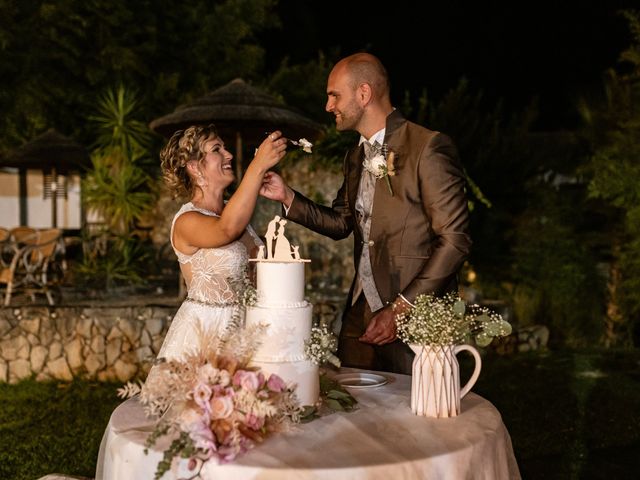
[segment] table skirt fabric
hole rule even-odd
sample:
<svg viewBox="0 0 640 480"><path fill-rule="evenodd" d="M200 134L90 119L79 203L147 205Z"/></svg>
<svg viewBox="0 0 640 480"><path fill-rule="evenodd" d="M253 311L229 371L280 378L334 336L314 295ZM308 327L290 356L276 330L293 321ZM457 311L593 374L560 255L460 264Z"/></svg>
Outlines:
<svg viewBox="0 0 640 480"><path fill-rule="evenodd" d="M356 411L326 415L307 424L297 425L289 432L275 434L230 464L218 465L214 459L204 465L201 475L203 479L263 480L312 479L316 480L403 479L519 479L520 475L513 451L510 437L498 411L491 403L471 392L462 401L462 413L458 417L438 419L415 416L410 409L410 376L378 372L388 377L391 382L381 387L350 390L360 405ZM154 478L157 465L162 458L162 451L154 450L144 453L144 442L154 424L145 418L141 405L134 398L126 401L113 412L102 441L95 480L137 480ZM182 460L177 471L166 473L161 479L170 480L189 476L186 469L187 461Z"/></svg>

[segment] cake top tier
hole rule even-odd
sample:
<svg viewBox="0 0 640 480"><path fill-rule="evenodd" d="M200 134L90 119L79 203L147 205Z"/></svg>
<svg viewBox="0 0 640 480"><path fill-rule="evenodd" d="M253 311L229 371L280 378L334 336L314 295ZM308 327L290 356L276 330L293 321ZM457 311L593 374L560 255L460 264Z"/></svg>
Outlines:
<svg viewBox="0 0 640 480"><path fill-rule="evenodd" d="M290 262L310 262L310 260L300 258L299 250L299 246L292 246L284 233L287 220L277 215L269 223L265 234L266 246L260 246L257 255L256 259L250 259L250 261L287 263Z"/></svg>

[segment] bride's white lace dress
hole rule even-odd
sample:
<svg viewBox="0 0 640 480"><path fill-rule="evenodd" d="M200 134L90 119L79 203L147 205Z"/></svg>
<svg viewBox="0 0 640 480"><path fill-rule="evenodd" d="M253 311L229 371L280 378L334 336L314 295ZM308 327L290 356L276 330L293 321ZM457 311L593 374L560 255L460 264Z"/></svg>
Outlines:
<svg viewBox="0 0 640 480"><path fill-rule="evenodd" d="M215 213L195 207L192 203L186 203L175 215L171 229L171 241L187 285L188 295L174 317L158 355L167 359L179 359L185 354L199 347L199 332L224 329L233 316L236 301L233 283L242 279L248 264L248 248L264 245L250 226L241 238L223 247L215 248L201 248L192 255L186 255L176 250L173 244L173 229L176 219L186 212L195 211L215 217ZM153 477L158 461L144 454L141 446L129 441L127 434L147 436L153 429L156 420L146 418L135 397L128 400L121 405L121 414L116 418L112 417L103 437L99 451L96 472L96 480L134 480Z"/></svg>
<svg viewBox="0 0 640 480"><path fill-rule="evenodd" d="M235 310L236 294L233 288L233 284L240 281L245 274L248 263L248 255L247 248L242 240L237 240L225 246L216 248L201 248L191 255L186 255L178 251L173 244L173 231L176 220L186 212L196 211L206 215L217 216L212 212L196 207L191 203L186 203L175 215L172 224L170 238L186 283L188 292L187 297L174 317L158 355L159 358L176 359L198 347L199 343L198 333L199 329L222 332L231 319ZM246 230L252 242L257 246L262 245L261 241L249 225Z"/></svg>

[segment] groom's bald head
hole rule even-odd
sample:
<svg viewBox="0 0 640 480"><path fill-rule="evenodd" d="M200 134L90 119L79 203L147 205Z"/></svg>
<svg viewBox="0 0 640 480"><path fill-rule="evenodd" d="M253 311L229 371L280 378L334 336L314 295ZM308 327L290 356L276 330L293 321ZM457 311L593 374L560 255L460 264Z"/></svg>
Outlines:
<svg viewBox="0 0 640 480"><path fill-rule="evenodd" d="M390 85L388 75L384 66L378 58L371 54L367 53L356 53L341 60L335 65L333 71L340 71L347 74L354 90L359 85L363 83L369 84L372 88L375 97L380 98L388 98L390 93Z"/></svg>

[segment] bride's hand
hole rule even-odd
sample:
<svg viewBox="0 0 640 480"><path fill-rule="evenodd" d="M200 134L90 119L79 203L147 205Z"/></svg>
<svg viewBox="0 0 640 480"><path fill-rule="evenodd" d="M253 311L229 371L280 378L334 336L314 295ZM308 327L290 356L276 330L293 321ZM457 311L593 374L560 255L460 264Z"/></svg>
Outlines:
<svg viewBox="0 0 640 480"><path fill-rule="evenodd" d="M256 162L260 166L267 170L275 165L283 158L286 153L287 142L280 131L276 131L267 136L257 150L252 163Z"/></svg>

